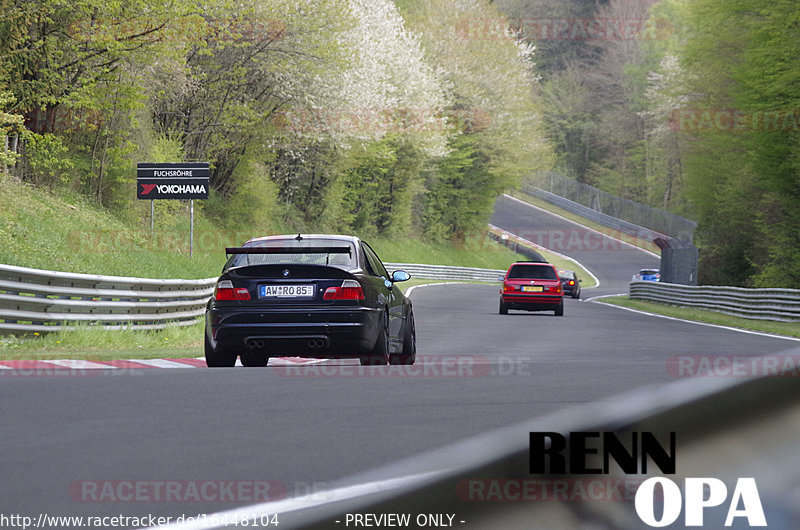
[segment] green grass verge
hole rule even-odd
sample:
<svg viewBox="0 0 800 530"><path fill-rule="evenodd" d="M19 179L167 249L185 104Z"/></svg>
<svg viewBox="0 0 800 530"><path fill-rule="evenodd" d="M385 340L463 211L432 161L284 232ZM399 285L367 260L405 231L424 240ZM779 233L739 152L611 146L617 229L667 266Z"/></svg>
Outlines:
<svg viewBox="0 0 800 530"><path fill-rule="evenodd" d="M81 196L67 191L55 193L9 179L0 179L0 196L13 199L0 202L0 263L42 269L95 274L163 278L206 278L218 275L226 259L224 247L241 245L248 238L275 233L269 228L240 227L233 229L219 227L207 219L198 205L195 210L194 253L189 257L189 219L187 206L177 201L156 201L156 229L154 238L150 238L149 205L144 200L134 204L126 221L91 203ZM411 237L366 239L384 261L504 269L512 262L524 257L499 246L483 234L469 239L461 246L428 243Z"/></svg>
<svg viewBox="0 0 800 530"><path fill-rule="evenodd" d="M509 195L545 210L561 216L614 238L618 239L654 253L660 254L660 250L653 242L632 236L594 222L541 199L518 190L507 191Z"/></svg>
<svg viewBox="0 0 800 530"><path fill-rule="evenodd" d="M162 330L143 331L123 330L106 330L100 327L78 326L71 330L23 337L9 336L0 337L0 360L23 359L70 359L103 360L141 358L171 358L194 357L202 355L203 323L198 323L191 326L178 327L172 326Z"/></svg>
<svg viewBox="0 0 800 530"><path fill-rule="evenodd" d="M797 322L785 322L767 321L747 319L718 312L688 307L682 307L640 300L632 300L627 294L622 296L602 298L602 302L631 308L667 316L689 320L773 334L800 338L800 327Z"/></svg>
<svg viewBox="0 0 800 530"><path fill-rule="evenodd" d="M0 237L3 241L0 251L0 263L28 267L79 273L162 278L202 278L217 275L225 261L223 246L236 243L237 234L219 230L198 211L195 217L195 254L189 257L189 218L187 207L177 201L156 201L156 238L150 239L149 205L136 203L130 215L142 214L137 220L120 218L74 194L67 192L54 193L11 180L0 180L0 196L14 199L0 201Z"/></svg>

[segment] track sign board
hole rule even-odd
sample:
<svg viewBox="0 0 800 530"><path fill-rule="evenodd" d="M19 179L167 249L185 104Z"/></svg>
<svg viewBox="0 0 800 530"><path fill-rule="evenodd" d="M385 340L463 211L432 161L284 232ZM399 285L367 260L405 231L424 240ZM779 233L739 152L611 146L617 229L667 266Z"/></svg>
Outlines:
<svg viewBox="0 0 800 530"><path fill-rule="evenodd" d="M137 163L137 198L149 200L158 199L209 199L209 162L187 162L185 163Z"/></svg>

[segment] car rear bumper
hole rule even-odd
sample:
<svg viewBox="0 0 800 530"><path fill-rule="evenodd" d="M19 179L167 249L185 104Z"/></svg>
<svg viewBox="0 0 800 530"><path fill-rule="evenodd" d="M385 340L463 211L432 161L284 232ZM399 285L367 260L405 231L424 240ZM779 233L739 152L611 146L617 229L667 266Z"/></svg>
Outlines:
<svg viewBox="0 0 800 530"><path fill-rule="evenodd" d="M309 357L329 358L336 357L357 357L372 350L378 335L381 312L377 309L362 307L285 308L277 310L223 307L209 309L206 313L206 331L209 341L216 348L236 353L259 352L272 356L293 354Z"/></svg>
<svg viewBox="0 0 800 530"><path fill-rule="evenodd" d="M563 296L559 295L524 295L518 294L512 295L504 294L500 296L504 304L510 309L519 309L532 311L547 310L555 310L562 306L563 302Z"/></svg>

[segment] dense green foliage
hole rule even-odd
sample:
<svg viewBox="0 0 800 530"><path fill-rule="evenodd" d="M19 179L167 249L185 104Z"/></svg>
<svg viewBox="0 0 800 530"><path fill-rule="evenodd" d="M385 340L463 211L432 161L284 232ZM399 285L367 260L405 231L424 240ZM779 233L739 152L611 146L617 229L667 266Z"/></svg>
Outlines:
<svg viewBox="0 0 800 530"><path fill-rule="evenodd" d="M539 44L537 62L545 110L546 132L555 149L557 171L620 196L679 213L700 222L695 242L700 249L700 281L704 283L768 287L800 287L800 90L798 62L800 56L800 4L792 0L603 0L500 0L496 3L521 28L526 39ZM580 28L595 27L635 28L629 35L623 30L588 37Z"/></svg>
<svg viewBox="0 0 800 530"><path fill-rule="evenodd" d="M800 5L790 0L768 1L761 0L717 2L699 0L688 5L688 37L682 50L687 90L694 95L691 106L710 110L715 124L704 128L701 116L689 125L690 146L686 169L690 188L703 229L701 236L707 250L706 262L718 268L720 281L767 286L800 286L800 126L797 121L800 104L800 71L796 68L800 57ZM727 109L734 109L741 117L735 124L726 125Z"/></svg>
<svg viewBox="0 0 800 530"><path fill-rule="evenodd" d="M1 179L15 178L40 188L75 194L129 223L146 223L148 205L134 199L134 162L203 160L212 163L212 198L198 206L215 226L261 233L292 231L339 231L379 237L409 236L461 244L486 224L495 195L537 172L551 168L616 194L697 219L701 283L800 287L800 120L796 111L799 94L800 6L791 0L305 0L0 0L0 141ZM182 205L158 204L159 215L169 219Z"/></svg>
<svg viewBox="0 0 800 530"><path fill-rule="evenodd" d="M134 199L135 162L209 161L212 168L211 199L198 205L209 220L222 227L250 228L255 235L283 230L352 232L366 236L414 236L438 242L463 241L471 231L485 226L495 196L534 170L548 168L551 157L541 131L531 48L515 39L487 40L466 39L451 31L459 17L500 16L488 0L401 2L402 11L390 0L42 0L0 0L0 137L14 138L18 145L0 151L11 176L40 188L78 195L129 222L145 221L150 206ZM159 216L175 211L180 205L159 204Z"/></svg>

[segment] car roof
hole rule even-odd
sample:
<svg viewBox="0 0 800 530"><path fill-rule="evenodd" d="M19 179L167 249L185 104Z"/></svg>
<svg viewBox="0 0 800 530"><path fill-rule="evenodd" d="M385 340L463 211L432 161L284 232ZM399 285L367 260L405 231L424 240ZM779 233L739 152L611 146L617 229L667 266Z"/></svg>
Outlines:
<svg viewBox="0 0 800 530"><path fill-rule="evenodd" d="M551 268L556 271L557 276L557 270L554 265L548 262L523 261L519 261L512 264L511 265L508 270L510 271L513 268L518 265L531 266L541 266Z"/></svg>
<svg viewBox="0 0 800 530"><path fill-rule="evenodd" d="M326 239L333 240L346 241L357 245L360 241L359 237L337 234L303 234L288 235L275 235L252 238L246 242L246 244L255 242L285 240L295 240L299 237L303 240L309 239L314 240Z"/></svg>

